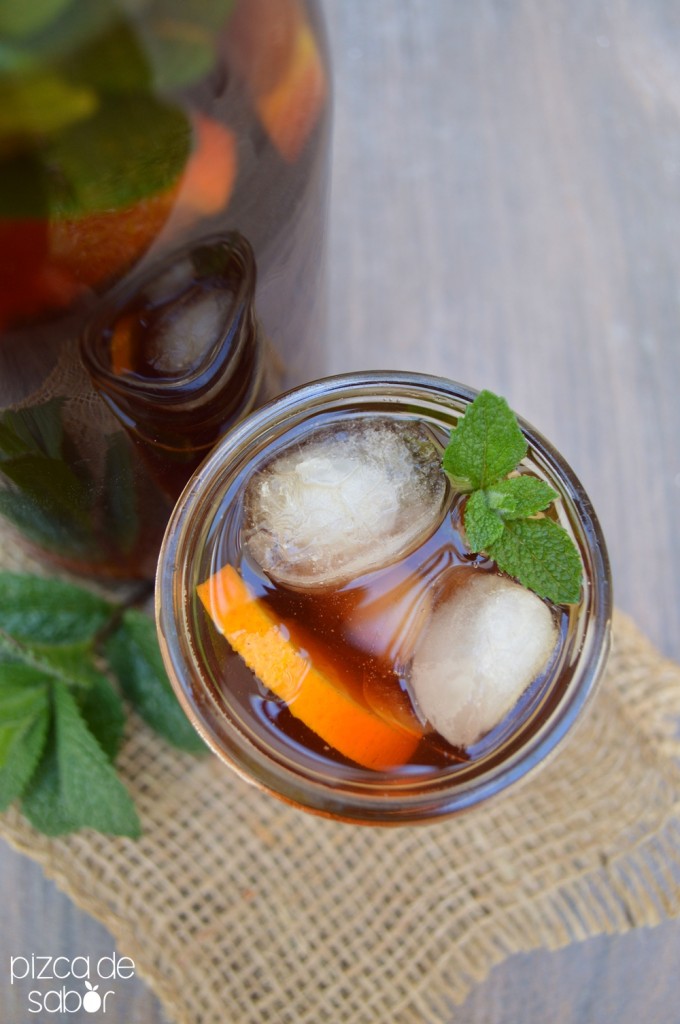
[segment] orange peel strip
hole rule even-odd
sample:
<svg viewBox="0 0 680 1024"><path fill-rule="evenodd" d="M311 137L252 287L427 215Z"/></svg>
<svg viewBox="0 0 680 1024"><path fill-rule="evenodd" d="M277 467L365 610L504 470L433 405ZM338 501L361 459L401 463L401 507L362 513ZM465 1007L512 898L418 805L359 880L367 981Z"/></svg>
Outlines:
<svg viewBox="0 0 680 1024"><path fill-rule="evenodd" d="M351 694L337 667L316 648L313 640L304 637L298 627L291 627L278 619L262 600L255 597L234 567L228 564L196 588L198 596L215 625L262 683L289 706L290 712L340 753L366 768L384 769L405 763L412 756L420 737L382 719ZM314 659L310 655L310 648L314 650Z"/></svg>

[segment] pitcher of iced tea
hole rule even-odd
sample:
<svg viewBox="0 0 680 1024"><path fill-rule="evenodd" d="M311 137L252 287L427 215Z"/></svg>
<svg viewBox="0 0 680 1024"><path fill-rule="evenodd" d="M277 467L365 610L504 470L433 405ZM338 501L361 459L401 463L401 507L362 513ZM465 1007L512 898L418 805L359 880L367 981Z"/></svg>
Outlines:
<svg viewBox="0 0 680 1024"><path fill-rule="evenodd" d="M152 576L163 531L174 502L192 471L227 428L264 399L323 370L323 354L318 347L323 306L323 242L328 180L330 81L323 29L316 3L301 0L102 0L89 4L58 2L0 6L0 254L0 516L23 541L64 567L104 576Z"/></svg>

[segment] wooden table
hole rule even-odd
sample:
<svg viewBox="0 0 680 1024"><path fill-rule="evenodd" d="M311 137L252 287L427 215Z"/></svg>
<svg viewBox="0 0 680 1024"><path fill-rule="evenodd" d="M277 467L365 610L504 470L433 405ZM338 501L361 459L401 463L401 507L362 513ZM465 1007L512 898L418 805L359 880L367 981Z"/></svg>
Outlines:
<svg viewBox="0 0 680 1024"><path fill-rule="evenodd" d="M680 9L676 1L588 0L326 0L336 82L334 185L331 212L328 372L370 368L418 369L498 391L563 452L582 480L601 518L613 565L616 602L665 653L680 661L680 539L678 531L680 492ZM537 952L507 960L450 1015L451 1022L588 1024L678 1022L680 921L653 930L595 939L557 953ZM3 899L0 968L5 973L9 955L35 952L104 955L113 949L109 933L73 907L29 861L4 848L0 852ZM159 1024L166 1019L156 1000L139 980L115 1008L117 1024ZM23 1017L4 1016L9 1024L25 1024Z"/></svg>

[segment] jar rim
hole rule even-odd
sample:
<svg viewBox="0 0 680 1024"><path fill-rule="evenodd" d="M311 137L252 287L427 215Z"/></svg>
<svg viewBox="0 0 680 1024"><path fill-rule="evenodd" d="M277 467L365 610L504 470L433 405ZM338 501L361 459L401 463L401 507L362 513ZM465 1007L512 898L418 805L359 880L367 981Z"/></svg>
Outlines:
<svg viewBox="0 0 680 1024"><path fill-rule="evenodd" d="M518 422L529 443L531 455L554 474L589 563L587 621L583 622L571 679L545 719L525 736L510 741L498 757L485 760L485 767L464 777L435 772L431 777L399 780L379 772L373 782L346 781L267 753L233 724L223 723L227 733L216 731L206 678L191 623L192 574L210 515L230 465L238 458L247 458L249 444L259 450L316 411L364 401L378 402L388 412L407 399L409 408L457 418L478 393L474 389L442 377L405 371L366 371L323 378L288 391L246 416L221 439L190 480L173 511L159 557L156 591L156 617L163 659L177 696L195 728L214 752L248 781L292 804L313 812L356 823L403 824L437 820L470 808L517 781L549 757L580 716L592 696L608 655L612 606L611 572L602 530L586 491L566 461L534 427L518 416Z"/></svg>

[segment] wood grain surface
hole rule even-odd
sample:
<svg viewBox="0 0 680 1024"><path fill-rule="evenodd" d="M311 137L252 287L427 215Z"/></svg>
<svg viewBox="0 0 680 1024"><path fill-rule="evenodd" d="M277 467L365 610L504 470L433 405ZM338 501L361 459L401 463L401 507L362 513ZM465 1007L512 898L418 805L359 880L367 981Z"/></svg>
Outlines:
<svg viewBox="0 0 680 1024"><path fill-rule="evenodd" d="M328 372L373 368L417 369L498 391L563 452L589 492L608 539L617 602L664 653L680 661L680 401L680 6L676 0L373 0L326 0L327 19L335 67L334 182L330 218ZM557 952L543 951L511 958L493 972L449 1018L457 1024L592 1024L680 1022L680 922L595 940ZM112 950L112 940L100 926L68 903L29 861L2 847L0 863L4 904L0 937L0 992L7 1024L30 1021L5 981L9 956L34 952L102 955ZM109 1018L115 1024L162 1024L165 1014L141 980L129 985Z"/></svg>

